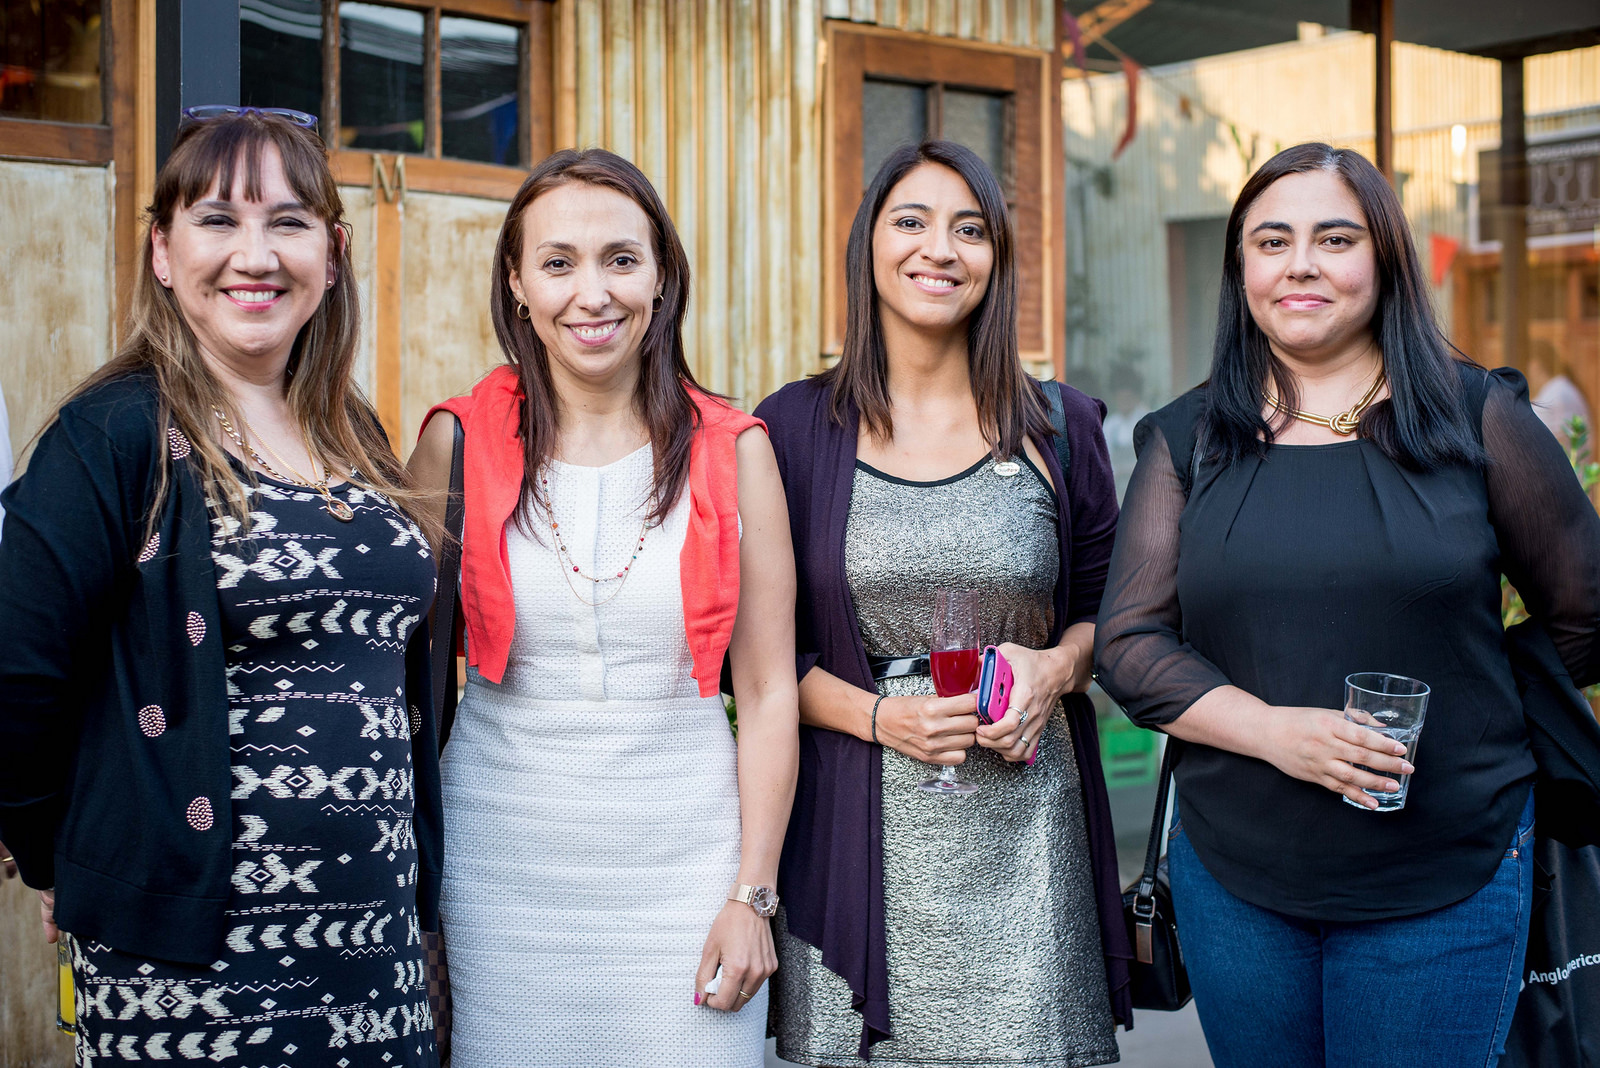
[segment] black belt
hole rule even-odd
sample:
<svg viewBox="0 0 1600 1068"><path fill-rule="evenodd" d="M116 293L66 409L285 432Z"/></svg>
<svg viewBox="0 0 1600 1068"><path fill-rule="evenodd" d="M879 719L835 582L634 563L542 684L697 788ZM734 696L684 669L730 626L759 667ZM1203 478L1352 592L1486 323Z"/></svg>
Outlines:
<svg viewBox="0 0 1600 1068"><path fill-rule="evenodd" d="M893 678L931 674L930 660L927 655L896 657L868 657L872 678L877 681Z"/></svg>

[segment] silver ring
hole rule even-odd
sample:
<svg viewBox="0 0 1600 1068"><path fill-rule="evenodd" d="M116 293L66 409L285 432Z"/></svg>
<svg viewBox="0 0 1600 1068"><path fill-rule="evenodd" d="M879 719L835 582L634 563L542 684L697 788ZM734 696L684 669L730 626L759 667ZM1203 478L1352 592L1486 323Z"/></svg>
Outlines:
<svg viewBox="0 0 1600 1068"><path fill-rule="evenodd" d="M1021 736L1020 743L1025 750L1028 744L1029 739L1025 736Z"/></svg>
<svg viewBox="0 0 1600 1068"><path fill-rule="evenodd" d="M1028 712L1024 709L1019 712L1019 727L1025 726L1028 718Z"/></svg>

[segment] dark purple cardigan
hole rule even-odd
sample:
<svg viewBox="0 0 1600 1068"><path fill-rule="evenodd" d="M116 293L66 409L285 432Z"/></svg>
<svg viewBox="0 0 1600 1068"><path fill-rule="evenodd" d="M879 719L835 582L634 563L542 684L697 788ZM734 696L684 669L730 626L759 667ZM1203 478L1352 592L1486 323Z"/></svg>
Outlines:
<svg viewBox="0 0 1600 1068"><path fill-rule="evenodd" d="M823 963L847 981L863 1019L860 1054L868 1058L871 1044L890 1036L881 825L881 748L837 731L801 726L798 788L780 866L779 887L791 933L821 951ZM815 378L787 385L755 409L767 426L787 495L798 577L797 620L798 676L818 666L854 686L875 690L845 575L844 542L855 467L859 415L852 403L841 426L829 416L830 387ZM1096 619L1111 554L1118 513L1111 467L1101 428L1105 405L1069 387L1063 390L1070 447L1069 477L1065 486L1052 439L1035 439L1063 507L1059 510L1060 572L1055 590L1053 644L1069 624ZM1088 835L1112 1013L1117 1022L1132 1023L1127 964L1132 956L1124 926L1114 838L1092 704L1084 694L1064 698L1083 787Z"/></svg>

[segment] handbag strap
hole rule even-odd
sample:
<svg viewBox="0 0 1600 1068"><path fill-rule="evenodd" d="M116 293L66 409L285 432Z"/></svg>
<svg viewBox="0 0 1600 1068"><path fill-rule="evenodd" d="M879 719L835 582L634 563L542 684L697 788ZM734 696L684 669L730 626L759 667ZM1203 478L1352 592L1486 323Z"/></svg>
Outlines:
<svg viewBox="0 0 1600 1068"><path fill-rule="evenodd" d="M1142 964L1153 964L1153 933L1155 910L1156 877L1166 830L1168 803L1172 772L1173 750L1170 742L1165 748L1160 771L1150 834L1143 871L1136 887L1133 905L1135 950L1135 959Z"/></svg>
<svg viewBox="0 0 1600 1068"><path fill-rule="evenodd" d="M459 605L458 594L464 521L464 431L460 420L451 413L446 413L454 422L454 430L449 490L445 512L445 530L441 549L437 592L430 632L433 696L438 747L442 751L451 731L456 711L456 636L458 632Z"/></svg>
<svg viewBox="0 0 1600 1068"><path fill-rule="evenodd" d="M1067 426L1064 403L1064 383L1053 381L1044 383L1044 391L1048 403L1049 415L1055 434L1055 449L1065 485L1070 461L1071 451L1067 435Z"/></svg>

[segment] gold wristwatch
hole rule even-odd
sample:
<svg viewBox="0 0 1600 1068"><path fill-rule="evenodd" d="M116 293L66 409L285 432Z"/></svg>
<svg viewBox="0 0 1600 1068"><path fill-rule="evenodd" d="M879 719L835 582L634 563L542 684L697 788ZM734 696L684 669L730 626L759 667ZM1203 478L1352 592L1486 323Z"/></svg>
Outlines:
<svg viewBox="0 0 1600 1068"><path fill-rule="evenodd" d="M778 897L774 889L768 886L753 886L745 884L737 884L729 894L729 900L748 904L760 917L769 918L775 915L778 903Z"/></svg>

